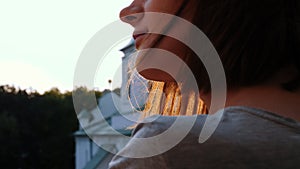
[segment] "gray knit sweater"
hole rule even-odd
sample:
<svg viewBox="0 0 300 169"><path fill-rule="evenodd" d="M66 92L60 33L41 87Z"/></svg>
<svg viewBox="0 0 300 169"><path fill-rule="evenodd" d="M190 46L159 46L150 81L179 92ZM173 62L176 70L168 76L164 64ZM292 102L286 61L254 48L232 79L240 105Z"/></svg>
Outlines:
<svg viewBox="0 0 300 169"><path fill-rule="evenodd" d="M199 144L198 139L200 132L207 117L206 115L201 115L196 117L196 121L188 134L175 146L163 153L151 157L143 158L127 158L120 156L115 156L110 165L110 169L203 169L281 169L295 169L300 168L300 123L295 120L283 117L273 113L257 109L244 107L230 107L225 109L222 119L213 135L204 143ZM133 134L133 138L148 138L164 132L174 123L176 117L165 117L159 116L156 120L149 123L143 123L139 124ZM125 154L135 149L134 141L130 141L127 145L121 152ZM146 144L144 146L155 149L158 146ZM178 132L174 132L173 135L180 135L180 129Z"/></svg>

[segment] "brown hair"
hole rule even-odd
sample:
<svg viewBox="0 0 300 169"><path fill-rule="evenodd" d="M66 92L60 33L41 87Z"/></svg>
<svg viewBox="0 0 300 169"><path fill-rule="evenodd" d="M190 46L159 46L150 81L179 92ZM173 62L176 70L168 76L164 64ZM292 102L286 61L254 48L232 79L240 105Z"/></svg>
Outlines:
<svg viewBox="0 0 300 169"><path fill-rule="evenodd" d="M298 72L298 76L290 82L282 86L289 90L294 90L298 88L300 84L300 50L300 26L299 28L300 21L299 17L300 3L298 0L210 0L197 0L197 11L194 16L193 23L203 31L211 41L219 54L223 64L226 76L228 88L256 85L263 83L272 77L282 68L289 66L295 66ZM197 61L190 57L192 63L194 63L191 69L195 72L195 76L198 80L201 90L210 91L210 85L207 73L201 61ZM182 8L188 8L188 6Z"/></svg>

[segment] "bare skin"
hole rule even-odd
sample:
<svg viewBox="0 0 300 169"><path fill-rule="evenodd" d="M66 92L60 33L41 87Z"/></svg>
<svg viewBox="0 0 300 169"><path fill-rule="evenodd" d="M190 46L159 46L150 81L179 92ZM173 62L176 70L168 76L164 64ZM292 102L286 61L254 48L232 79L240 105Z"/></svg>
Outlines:
<svg viewBox="0 0 300 169"><path fill-rule="evenodd" d="M184 59L187 49L184 45L179 42L178 41L166 36L165 35L162 39L162 35L168 34L165 32L165 28L168 27L169 21L161 20L158 15L157 19L150 13L155 12L161 14L166 14L175 15L181 7L184 1L185 0L163 0L165 1L157 0L134 0L129 6L123 9L120 13L120 19L124 22L128 23L134 28L133 37L135 40L136 49L140 50L152 48L156 48L168 51L181 58ZM148 55L144 55L140 54L138 57L137 69L141 75L148 79L158 81L166 81L170 82L175 80L170 74L170 73L155 69L144 69L147 65L151 65L150 63L164 62L167 63L166 66L173 66L175 61L173 60L163 60L164 57L163 54L156 53L154 54L148 53ZM185 30L181 30L177 25L176 27L171 27L171 30L167 31L175 31L183 35L189 31ZM191 9L181 17L187 20L190 20L193 11ZM150 32L162 32L159 34L154 34Z"/></svg>
<svg viewBox="0 0 300 169"><path fill-rule="evenodd" d="M226 107L233 106L243 106L252 107L265 110L267 111L276 113L285 117L291 118L300 121L300 88L296 91L291 92L286 90L282 88L281 84L290 80L295 76L295 71L292 67L288 67L288 68L281 70L275 77L270 79L269 81L264 84L248 87L242 87L234 89L228 90L227 93ZM209 108L210 102L210 93L201 93L201 97L208 106Z"/></svg>

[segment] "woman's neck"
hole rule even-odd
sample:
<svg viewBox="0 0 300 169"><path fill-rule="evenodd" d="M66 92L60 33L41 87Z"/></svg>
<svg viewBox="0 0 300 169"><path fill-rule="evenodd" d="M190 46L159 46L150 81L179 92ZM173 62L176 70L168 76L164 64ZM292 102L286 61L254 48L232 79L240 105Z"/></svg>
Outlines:
<svg viewBox="0 0 300 169"><path fill-rule="evenodd" d="M237 89L227 91L227 98L225 107L236 106L244 106L256 108L276 113L283 116L295 119L300 121L300 90L294 92L290 92L283 89L279 86L271 85L262 85L258 86L248 87L244 87ZM202 94L201 97L205 103L208 103L208 108L210 101L210 94Z"/></svg>

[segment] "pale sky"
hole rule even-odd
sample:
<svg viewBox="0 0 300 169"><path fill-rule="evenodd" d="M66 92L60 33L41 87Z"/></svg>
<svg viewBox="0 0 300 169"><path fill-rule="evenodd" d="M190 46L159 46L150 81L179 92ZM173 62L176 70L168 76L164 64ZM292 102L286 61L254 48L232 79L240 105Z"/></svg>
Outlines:
<svg viewBox="0 0 300 169"><path fill-rule="evenodd" d="M23 89L32 88L42 92L53 87L58 87L61 91L72 90L73 86L73 78L76 62L88 40L97 32L107 25L118 19L119 11L130 3L131 0L67 0L0 0L0 85L9 84ZM129 42L126 41L114 48L109 52L110 58L108 62L113 64L107 68L107 74L97 77L95 86L101 90L112 87L108 85L108 79L113 79L114 73L121 61L122 53L117 51Z"/></svg>

